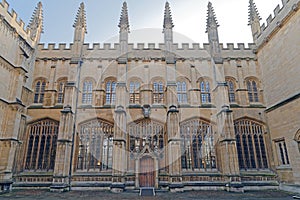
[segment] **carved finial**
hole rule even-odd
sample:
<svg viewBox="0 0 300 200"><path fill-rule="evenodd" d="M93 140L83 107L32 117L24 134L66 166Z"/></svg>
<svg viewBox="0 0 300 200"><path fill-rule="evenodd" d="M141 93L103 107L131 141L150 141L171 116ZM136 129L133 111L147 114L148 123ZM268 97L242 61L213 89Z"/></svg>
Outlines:
<svg viewBox="0 0 300 200"><path fill-rule="evenodd" d="M128 3L124 2L123 3L121 14L119 23L118 27L120 28L120 31L129 31L129 27L128 12L127 4Z"/></svg>
<svg viewBox="0 0 300 200"><path fill-rule="evenodd" d="M208 4L207 20L207 25L206 32L208 32L208 29L212 28L216 28L219 27L219 24L218 24L214 10L213 6L212 8L212 4L210 1Z"/></svg>
<svg viewBox="0 0 300 200"><path fill-rule="evenodd" d="M37 38L38 34L43 33L43 13L42 4L43 3L39 2L36 7L34 11L28 26L28 29L30 29L31 37L32 38L35 40Z"/></svg>
<svg viewBox="0 0 300 200"><path fill-rule="evenodd" d="M174 26L172 18L171 11L169 4L169 2L166 2L165 5L164 20L164 22L163 27L169 29L173 28Z"/></svg>
<svg viewBox="0 0 300 200"><path fill-rule="evenodd" d="M83 28L86 34L87 32L86 16L86 15L84 3L82 2L80 5L79 9L77 13L75 21L73 27L75 28L80 27L78 28Z"/></svg>
<svg viewBox="0 0 300 200"><path fill-rule="evenodd" d="M256 6L254 2L252 1L254 0L250 0L249 3L249 20L248 25L254 24L253 23L258 21L258 23L261 19L261 17L260 17Z"/></svg>

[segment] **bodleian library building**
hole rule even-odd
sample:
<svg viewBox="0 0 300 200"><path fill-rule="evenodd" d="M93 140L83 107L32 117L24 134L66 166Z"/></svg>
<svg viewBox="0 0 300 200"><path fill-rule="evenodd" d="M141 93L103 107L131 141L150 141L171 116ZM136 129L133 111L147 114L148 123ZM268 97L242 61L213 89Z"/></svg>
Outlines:
<svg viewBox="0 0 300 200"><path fill-rule="evenodd" d="M85 5L81 3L75 16L73 44L41 44L40 39L43 29L43 3L38 3L27 26L19 19L15 11L9 11L9 3L3 0L0 5L0 192L16 189L45 188L52 191L87 190L110 190L116 192L139 189L145 187L176 192L192 190L223 190L241 192L250 190L276 189L300 192L300 0L282 0L282 5L275 8L264 24L260 23L260 17L254 1L249 0L249 29L252 33L253 44L224 45L219 42L217 18L212 4L208 2L206 28L208 44L178 44L173 42L173 22L170 4L166 1L162 27L163 43L133 44L128 42L129 30L129 15L126 1L120 7L120 21L115 23L119 30L119 42L114 44L85 44L84 40L87 32Z"/></svg>

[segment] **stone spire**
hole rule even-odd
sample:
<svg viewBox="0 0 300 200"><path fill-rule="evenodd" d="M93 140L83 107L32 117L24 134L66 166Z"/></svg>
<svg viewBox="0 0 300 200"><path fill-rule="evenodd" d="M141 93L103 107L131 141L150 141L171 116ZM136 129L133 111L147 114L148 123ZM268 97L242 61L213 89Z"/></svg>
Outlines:
<svg viewBox="0 0 300 200"><path fill-rule="evenodd" d="M250 0L249 3L249 18L248 25L250 25L251 26L252 34L254 42L255 42L258 36L261 32L260 23L261 18L260 17L258 11L254 2L252 1L254 0Z"/></svg>
<svg viewBox="0 0 300 200"><path fill-rule="evenodd" d="M34 11L28 26L27 28L30 30L30 35L32 39L38 43L39 42L41 33L43 33L43 13L42 4L43 3L39 2L36 7Z"/></svg>
<svg viewBox="0 0 300 200"><path fill-rule="evenodd" d="M169 2L166 2L165 4L164 19L164 23L163 25L164 29L172 29L174 27L172 18L171 11L169 4Z"/></svg>
<svg viewBox="0 0 300 200"><path fill-rule="evenodd" d="M128 10L126 1L123 2L123 4L120 19L118 27L120 28L119 34L120 52L120 56L118 60L119 63L126 63L127 61L128 42L129 24L128 14Z"/></svg>
<svg viewBox="0 0 300 200"><path fill-rule="evenodd" d="M223 61L222 59L220 47L218 33L218 27L219 27L214 10L210 1L208 4L207 22L206 33L208 33L208 39L210 46L210 51L211 55L214 60L215 63L222 63Z"/></svg>
<svg viewBox="0 0 300 200"><path fill-rule="evenodd" d="M164 20L163 27L164 39L166 54L166 62L170 64L174 63L175 61L175 59L173 51L173 30L172 30L174 26L172 18L170 6L168 1L165 3Z"/></svg>
<svg viewBox="0 0 300 200"><path fill-rule="evenodd" d="M84 3L82 2L78 10L73 27L75 28L74 33L74 40L72 49L73 53L73 55L71 61L72 64L76 64L81 60L82 52L82 47L84 43L85 35L87 32L86 15Z"/></svg>
<svg viewBox="0 0 300 200"><path fill-rule="evenodd" d="M76 30L76 28L83 29L85 34L86 33L87 33L86 15L84 3L82 2L80 5L79 9L77 13L75 21L73 26Z"/></svg>
<svg viewBox="0 0 300 200"><path fill-rule="evenodd" d="M120 19L118 27L120 28L120 32L125 31L129 32L129 27L128 12L127 4L128 3L124 2L123 3Z"/></svg>

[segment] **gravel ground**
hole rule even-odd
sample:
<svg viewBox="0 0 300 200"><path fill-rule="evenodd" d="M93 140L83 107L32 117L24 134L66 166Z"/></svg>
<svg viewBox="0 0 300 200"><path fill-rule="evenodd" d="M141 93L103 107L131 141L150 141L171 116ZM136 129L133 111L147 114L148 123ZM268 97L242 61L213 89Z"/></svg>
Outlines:
<svg viewBox="0 0 300 200"><path fill-rule="evenodd" d="M10 193L0 194L0 200L10 199L27 200L32 200L36 199L41 200L57 200L61 199L70 200L77 200L81 199L88 200L102 200L100 199L109 200L117 200L121 199L128 200L142 199L149 200L175 200L188 199L186 200L199 199L234 200L253 200L262 199L267 200L271 199L284 200L293 199L293 194L283 192L279 191L260 191L240 193L231 193L223 191L192 191L180 193L159 192L153 197L140 197L138 193L134 192L125 192L117 194L106 191L74 191L62 193L53 193L46 190L15 190Z"/></svg>

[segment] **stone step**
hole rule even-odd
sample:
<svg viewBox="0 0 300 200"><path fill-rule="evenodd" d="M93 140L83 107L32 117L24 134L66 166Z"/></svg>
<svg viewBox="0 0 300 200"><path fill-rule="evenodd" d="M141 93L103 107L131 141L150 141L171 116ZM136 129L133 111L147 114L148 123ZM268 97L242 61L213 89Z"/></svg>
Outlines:
<svg viewBox="0 0 300 200"><path fill-rule="evenodd" d="M140 196L155 196L155 191L154 187L144 187L140 188Z"/></svg>

